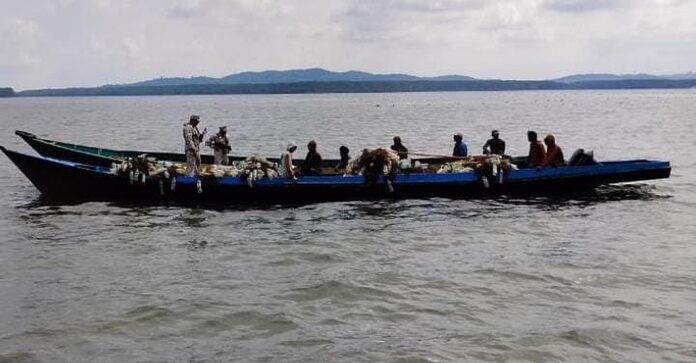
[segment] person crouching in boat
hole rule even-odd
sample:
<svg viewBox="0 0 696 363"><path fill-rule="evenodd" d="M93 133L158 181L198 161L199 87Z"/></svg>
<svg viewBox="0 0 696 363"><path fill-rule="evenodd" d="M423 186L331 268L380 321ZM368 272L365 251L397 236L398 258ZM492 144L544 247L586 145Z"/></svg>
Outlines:
<svg viewBox="0 0 696 363"><path fill-rule="evenodd" d="M452 156L459 157L466 157L468 154L468 150L467 146L463 141L463 135L460 133L458 133L452 136L455 143L454 146Z"/></svg>
<svg viewBox="0 0 696 363"><path fill-rule="evenodd" d="M197 115L191 115L189 122L183 125L183 136L185 144L185 152L187 164L185 173L189 176L197 176L199 172L201 161L199 144L203 139L207 130L206 128L201 134L197 127L201 118Z"/></svg>
<svg viewBox="0 0 696 363"><path fill-rule="evenodd" d="M301 170L303 175L321 175L322 171L322 159L321 155L317 151L317 145L316 141L312 140L307 144L308 151L306 155L305 159L302 165Z"/></svg>
<svg viewBox="0 0 696 363"><path fill-rule="evenodd" d="M293 162L292 153L297 149L297 145L292 142L288 143L285 153L282 153L280 162L279 171L279 175L293 180L297 180L296 173L294 169Z"/></svg>
<svg viewBox="0 0 696 363"><path fill-rule="evenodd" d="M395 151L398 155L400 160L407 159L408 157L408 150L402 143L400 136L395 136L393 139L393 145L390 146L391 150Z"/></svg>
<svg viewBox="0 0 696 363"><path fill-rule="evenodd" d="M553 134L549 134L545 137L544 142L547 146L546 157L544 161L539 167L543 167L554 166L552 167L560 166L564 166L565 164L563 153L560 147L556 144L555 140L555 136Z"/></svg>
<svg viewBox="0 0 696 363"><path fill-rule="evenodd" d="M214 164L219 165L229 165L229 159L228 155L231 150L230 142L227 135L227 131L226 126L222 126L219 128L219 132L211 136L205 144L210 147L214 150Z"/></svg>
<svg viewBox="0 0 696 363"><path fill-rule="evenodd" d="M543 144L538 140L537 132L533 131L528 131L527 136L530 143L528 158L528 167L532 168L540 166L544 162L546 158L546 151Z"/></svg>
<svg viewBox="0 0 696 363"><path fill-rule="evenodd" d="M338 170L342 170L345 171L347 167L350 160L350 151L348 147L344 145L343 145L339 147L340 161L337 167Z"/></svg>

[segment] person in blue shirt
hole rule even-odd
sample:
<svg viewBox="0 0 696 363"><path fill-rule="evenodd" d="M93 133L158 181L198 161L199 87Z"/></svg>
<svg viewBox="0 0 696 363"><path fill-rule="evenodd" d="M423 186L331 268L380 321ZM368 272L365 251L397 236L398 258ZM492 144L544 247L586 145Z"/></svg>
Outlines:
<svg viewBox="0 0 696 363"><path fill-rule="evenodd" d="M468 155L468 149L466 144L462 141L463 137L461 133L456 133L453 137L455 143L452 156L464 157Z"/></svg>

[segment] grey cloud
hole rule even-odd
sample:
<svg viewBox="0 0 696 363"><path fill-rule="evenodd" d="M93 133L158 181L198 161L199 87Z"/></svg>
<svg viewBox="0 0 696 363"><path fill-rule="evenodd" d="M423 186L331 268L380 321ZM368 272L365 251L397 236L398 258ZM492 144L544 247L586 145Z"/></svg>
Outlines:
<svg viewBox="0 0 696 363"><path fill-rule="evenodd" d="M233 18L258 19L271 18L282 14L292 7L290 2L286 2L279 0L251 1L204 0L179 0L170 5L166 12L167 18Z"/></svg>
<svg viewBox="0 0 696 363"><path fill-rule="evenodd" d="M437 0L433 1L421 0L389 0L391 1L377 2L369 2L382 4L387 10L396 11L422 12L425 13L440 12L463 11L468 11L474 9L478 9L485 5L487 1L481 0ZM367 1L361 1L364 3Z"/></svg>
<svg viewBox="0 0 696 363"><path fill-rule="evenodd" d="M379 41L400 42L412 44L419 41L418 37L429 37L433 34L418 33L413 29L420 28L438 28L455 21L461 21L471 12L484 8L489 2L482 0L441 0L437 1L417 0L390 0L384 1L356 0L351 2L343 12L335 15L333 19L342 30L345 38L355 41Z"/></svg>
<svg viewBox="0 0 696 363"><path fill-rule="evenodd" d="M589 12L613 9L630 4L630 0L554 0L546 0L544 3L544 7L551 10L561 12Z"/></svg>
<svg viewBox="0 0 696 363"><path fill-rule="evenodd" d="M361 0L355 0L350 3L344 15L351 16L383 16L391 17L409 14L419 14L424 15L438 13L453 13L470 11L482 8L487 2L483 0L440 0L436 1L418 0L389 0L383 1Z"/></svg>
<svg viewBox="0 0 696 363"><path fill-rule="evenodd" d="M205 9L201 8L193 8L187 7L175 6L167 12L167 16L171 18L190 18L202 16L206 14Z"/></svg>
<svg viewBox="0 0 696 363"><path fill-rule="evenodd" d="M172 18L184 18L182 19L201 17L205 16L209 13L209 9L214 5L212 1L206 0L178 0L173 3L166 13L167 17Z"/></svg>

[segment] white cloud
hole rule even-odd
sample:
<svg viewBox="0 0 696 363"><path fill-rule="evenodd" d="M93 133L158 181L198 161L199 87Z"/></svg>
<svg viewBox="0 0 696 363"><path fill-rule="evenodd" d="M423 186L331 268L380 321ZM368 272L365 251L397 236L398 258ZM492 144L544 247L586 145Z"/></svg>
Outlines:
<svg viewBox="0 0 696 363"><path fill-rule="evenodd" d="M459 73L484 78L551 78L569 73L609 71L667 73L693 70L696 36L696 1L676 0L393 0L294 1L274 0L118 0L37 0L31 3L19 0L5 0L0 18L0 85L9 85L20 89L44 87L83 86L127 82L163 76L223 75L248 70L282 69L318 66L338 70L354 69L379 72L404 72L426 75Z"/></svg>
<svg viewBox="0 0 696 363"><path fill-rule="evenodd" d="M0 50L0 78L8 77L12 73L23 72L41 62L38 45L40 32L38 24L30 20L18 17L0 17Z"/></svg>

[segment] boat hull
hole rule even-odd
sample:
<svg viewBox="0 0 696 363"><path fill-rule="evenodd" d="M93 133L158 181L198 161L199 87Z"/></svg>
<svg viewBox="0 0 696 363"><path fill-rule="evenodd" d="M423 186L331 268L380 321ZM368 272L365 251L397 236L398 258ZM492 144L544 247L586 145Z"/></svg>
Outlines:
<svg viewBox="0 0 696 363"><path fill-rule="evenodd" d="M528 194L541 195L578 192L606 184L663 178L669 177L671 170L669 162L641 160L604 163L600 165L514 170L504 175L501 182L497 177L484 184L482 177L472 172L444 174L399 174L389 183L382 177L377 183L367 184L363 176L306 176L294 181L283 178L257 180L251 185L237 177L201 178L181 176L171 179L149 177L143 182L138 181L132 182L127 176L112 174L104 167L22 154L2 147L2 150L48 200L120 200L141 201L164 200L191 202L212 202L228 205L256 203L301 203L327 201L391 198L399 199L406 198L446 197L451 198L488 197L503 194Z"/></svg>

